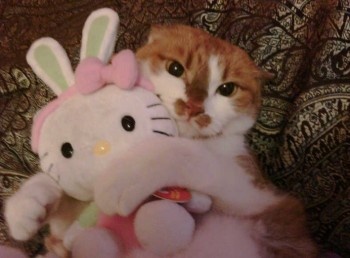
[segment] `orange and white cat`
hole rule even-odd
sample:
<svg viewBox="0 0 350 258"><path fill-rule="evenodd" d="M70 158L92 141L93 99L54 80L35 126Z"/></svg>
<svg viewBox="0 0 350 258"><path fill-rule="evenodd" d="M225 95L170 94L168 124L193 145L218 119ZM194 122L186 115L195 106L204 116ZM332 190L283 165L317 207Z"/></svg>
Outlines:
<svg viewBox="0 0 350 258"><path fill-rule="evenodd" d="M265 180L245 142L245 135L254 124L259 111L261 84L271 76L258 68L243 50L220 39L216 38L201 30L181 25L153 26L147 43L136 52L143 72L155 86L156 93L168 109L178 125L181 138L167 139L167 143L160 141L142 144L129 155L135 162L119 161L113 171L119 170L123 173L112 173L96 184L95 199L102 210L108 214L118 213L128 215L143 201L155 191L165 186L181 186L208 195L212 200L212 209L205 214L196 217L196 230L192 241L185 250L171 257L182 258L210 257L231 258L310 258L317 257L317 248L310 237L305 224L305 216L302 204L295 198L278 190ZM142 250L135 250L127 257L157 257Z"/></svg>

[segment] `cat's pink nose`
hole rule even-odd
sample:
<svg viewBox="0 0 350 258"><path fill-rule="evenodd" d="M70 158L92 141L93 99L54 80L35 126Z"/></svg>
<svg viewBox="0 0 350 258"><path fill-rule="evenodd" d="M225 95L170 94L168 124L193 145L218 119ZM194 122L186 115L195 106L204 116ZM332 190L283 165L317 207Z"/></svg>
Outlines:
<svg viewBox="0 0 350 258"><path fill-rule="evenodd" d="M186 104L186 113L187 113L189 117L194 117L200 114L204 113L204 111L203 104L201 103L196 102L192 101L188 101Z"/></svg>

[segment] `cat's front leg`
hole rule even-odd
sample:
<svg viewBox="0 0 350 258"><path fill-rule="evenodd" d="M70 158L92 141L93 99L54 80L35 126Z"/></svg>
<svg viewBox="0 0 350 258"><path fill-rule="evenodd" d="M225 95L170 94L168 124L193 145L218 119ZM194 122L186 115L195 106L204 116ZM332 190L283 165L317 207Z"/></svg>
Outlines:
<svg viewBox="0 0 350 258"><path fill-rule="evenodd" d="M195 190L202 192L213 188L208 186L216 182L219 174L218 171L227 165L199 143L199 142L186 139L161 138L143 142L136 147L121 158L116 161L104 175L99 177L96 182L94 191L96 203L102 211L109 215L117 214L127 216L146 199L155 192L167 186L181 186L186 187L191 190ZM232 159L226 159L225 162L232 163Z"/></svg>
<svg viewBox="0 0 350 258"><path fill-rule="evenodd" d="M49 177L46 174L40 173L31 178L26 182L23 185L17 192L6 201L4 215L9 228L10 233L13 238L17 240L23 241L27 240L35 234L44 223L50 213L57 207L62 195L62 191L56 183Z"/></svg>
<svg viewBox="0 0 350 258"><path fill-rule="evenodd" d="M256 184L254 176L250 173L232 156L219 155L205 147L201 142L182 138L162 138L144 142L116 161L105 174L97 179L94 190L94 197L97 205L104 212L109 215L117 214L127 216L153 193L166 186L179 186L206 194L215 200L215 208L227 213L243 216L256 215L280 199L271 189Z"/></svg>

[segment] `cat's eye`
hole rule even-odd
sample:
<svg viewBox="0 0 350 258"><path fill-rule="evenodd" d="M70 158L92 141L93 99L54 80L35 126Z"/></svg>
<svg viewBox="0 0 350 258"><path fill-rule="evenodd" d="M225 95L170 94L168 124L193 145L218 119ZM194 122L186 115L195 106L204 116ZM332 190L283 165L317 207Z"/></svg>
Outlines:
<svg viewBox="0 0 350 258"><path fill-rule="evenodd" d="M134 130L135 128L136 122L134 118L128 115L124 116L121 120L122 128L123 126L124 130L130 132Z"/></svg>
<svg viewBox="0 0 350 258"><path fill-rule="evenodd" d="M61 148L61 152L64 157L68 159L72 157L74 152L73 148L71 144L72 143L66 142L62 144Z"/></svg>
<svg viewBox="0 0 350 258"><path fill-rule="evenodd" d="M176 61L171 62L168 66L167 69L167 70L170 74L176 77L181 77L183 75L184 71L185 71L183 66L178 62Z"/></svg>
<svg viewBox="0 0 350 258"><path fill-rule="evenodd" d="M235 92L237 88L236 84L235 84L232 82L228 82L223 84L218 87L216 92L223 96L227 97L231 95Z"/></svg>

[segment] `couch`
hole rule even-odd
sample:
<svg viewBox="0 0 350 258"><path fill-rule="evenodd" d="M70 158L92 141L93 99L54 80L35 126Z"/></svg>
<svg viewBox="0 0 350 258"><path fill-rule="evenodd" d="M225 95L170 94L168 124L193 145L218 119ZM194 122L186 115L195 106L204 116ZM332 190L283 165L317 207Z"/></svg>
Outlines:
<svg viewBox="0 0 350 258"><path fill-rule="evenodd" d="M274 74L274 79L264 86L262 107L257 123L247 138L248 143L257 154L265 174L279 187L294 194L303 200L307 210L309 227L316 241L326 250L332 250L345 257L350 257L350 0L344 0L162 0L93 0L67 1L6 0L0 2L0 215L0 243L21 248L31 255L43 252L42 239L45 232L40 232L33 240L26 243L19 243L10 238L2 214L4 200L14 192L24 180L39 171L38 158L30 149L30 130L34 113L55 96L33 73L25 61L26 52L33 41L43 36L49 36L58 40L66 49L74 66L77 64L83 23L92 10L102 7L111 7L119 13L121 22L116 51L125 48L137 49L145 40L151 24L164 23L181 23L202 28L212 34L238 45L247 51L257 64Z"/></svg>

